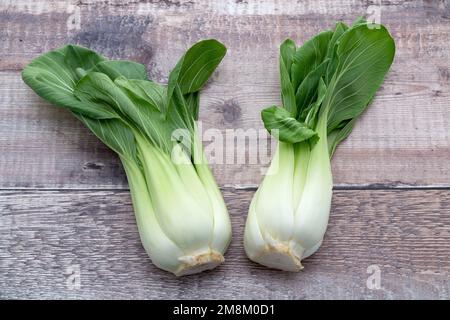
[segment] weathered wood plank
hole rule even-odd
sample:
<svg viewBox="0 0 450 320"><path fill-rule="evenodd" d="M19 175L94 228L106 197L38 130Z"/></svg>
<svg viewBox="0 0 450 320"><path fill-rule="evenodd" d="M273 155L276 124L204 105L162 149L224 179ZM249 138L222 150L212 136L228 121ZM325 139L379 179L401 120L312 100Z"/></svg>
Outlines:
<svg viewBox="0 0 450 320"><path fill-rule="evenodd" d="M24 85L17 73L3 73L0 83L0 91L12 92L1 97L0 112L0 185L4 188L44 187L49 188L63 187L82 188L126 188L126 181L119 160L68 112L51 107ZM402 99L390 94L379 97L363 117L350 138L339 148L333 161L335 181L336 185L352 185L377 183L393 185L421 185L448 186L450 182L450 164L447 160L450 153L450 121L446 115L449 96L441 96L434 99L434 105L413 97ZM258 116L260 108L252 107L253 100L260 100L259 106L268 105L279 98L264 93L264 88L257 89L249 85L237 88L223 84L219 87L234 95L230 99L223 99L223 93L212 85L206 90L202 104L201 117L205 131L216 127L226 146L225 131L234 128L247 130L255 129L264 131ZM220 185L256 185L261 177L259 164L240 164L231 162L225 165L215 164L214 169ZM255 143L234 148L236 154L244 154L250 150L255 156L259 146ZM411 104L411 99L416 99L416 104ZM423 121L417 120L423 116Z"/></svg>
<svg viewBox="0 0 450 320"><path fill-rule="evenodd" d="M25 0L10 0L0 3L0 23L2 35L0 70L18 70L34 56L69 41L73 41L87 45L115 58L133 58L145 63L152 57L152 49L162 54L163 60L158 62L158 68L170 68L176 54L181 54L187 44L204 37L217 37L240 51L247 50L251 55L260 54L267 59L269 55L274 56L275 52L259 52L269 48L277 48L282 40L289 36L299 41L303 41L316 32L332 26L335 20L343 20L348 22L365 13L370 5L375 4L357 0L343 0L330 5L326 2L314 0L298 1L250 1L240 2L231 0L219 1L121 1L78 1L71 4L66 1L54 1L42 0L30 2ZM402 41L407 41L411 52L417 55L432 44L434 49L445 54L446 43L437 40L447 38L448 30L450 4L446 1L384 1L381 10L381 22L389 26L395 32L399 28L408 28L410 32L404 35ZM171 44L167 47L159 47L158 43ZM76 25L71 25L74 16L76 16Z"/></svg>
<svg viewBox="0 0 450 320"><path fill-rule="evenodd" d="M228 55L203 94L201 116L205 129L216 128L221 132L231 128L262 129L259 113L264 106L279 103L277 60L277 47L284 38L289 36L300 42L341 18L349 21L364 12L368 4L363 1L340 1L331 7L320 1L283 2L257 1L242 2L226 1L173 1L129 2L124 5L115 1L83 1L69 8L65 2L36 1L31 4L21 0L1 3L0 12L0 172L0 188L126 188L126 180L118 160L81 125L66 112L49 107L21 82L18 71L34 56L68 42L74 42L89 46L113 58L129 58L146 64L153 79L165 81L170 68L190 43L206 37L217 37L229 47ZM357 186L377 184L388 186L450 186L450 119L447 114L450 101L450 25L447 2L406 1L402 2L383 2L382 22L389 26L397 42L397 56L391 72L372 106L357 125L351 137L338 148L333 164L335 185ZM254 186L261 180L260 164L233 164L216 164L213 169L221 186ZM66 24L76 11L80 14L80 30ZM235 151L242 155L246 148L240 147Z"/></svg>
<svg viewBox="0 0 450 320"><path fill-rule="evenodd" d="M234 236L232 244L226 255L226 263L214 271L182 278L177 278L154 267L148 259L139 241L128 191L23 191L0 191L0 298L139 298L147 299L176 298L217 298L221 299L252 298L256 299L271 298L294 299L320 298L327 299L336 298L347 299L366 298L409 299L450 298L450 190L335 191L329 228L322 248L304 263L306 271L296 274L270 270L250 262L245 256L242 245L243 228L247 209L253 192L224 189L224 193L232 217ZM81 269L81 288L70 290L66 285L66 268L77 265ZM372 265L379 266L381 274L381 290L371 290L365 285L368 278L367 268Z"/></svg>
<svg viewBox="0 0 450 320"><path fill-rule="evenodd" d="M88 9L95 7L110 8L118 12L133 12L141 14L171 14L188 13L197 14L210 13L233 16L244 15L300 15L323 14L329 15L338 14L348 14L354 12L365 12L369 6L381 6L384 11L397 12L407 10L426 11L428 18L433 15L448 18L448 12L450 5L447 1L416 1L412 0L400 1L377 1L343 0L331 4L327 1L321 0L282 1L272 0L224 0L220 1L200 0L76 0L72 1L62 0L36 0L32 2L25 0L3 0L2 6L12 12L19 12L35 14L58 12L66 12L68 7L72 5Z"/></svg>

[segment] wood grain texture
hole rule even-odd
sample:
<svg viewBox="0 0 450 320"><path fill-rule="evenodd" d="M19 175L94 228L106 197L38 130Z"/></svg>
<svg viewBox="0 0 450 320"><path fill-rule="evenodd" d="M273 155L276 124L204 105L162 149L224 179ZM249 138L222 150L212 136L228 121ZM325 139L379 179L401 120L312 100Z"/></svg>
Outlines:
<svg viewBox="0 0 450 320"><path fill-rule="evenodd" d="M320 1L276 2L262 0L245 3L230 1L154 1L146 2L82 1L71 7L61 2L38 1L28 6L26 1L6 2L0 10L0 93L0 185L4 188L126 188L126 181L118 160L67 112L49 106L21 82L19 70L38 54L69 42L86 45L112 58L125 58L139 61L147 65L151 78L165 82L170 69L189 44L203 38L216 37L228 46L228 54L203 93L200 116L205 130L214 128L223 133L228 129L258 130L263 128L259 113L263 107L280 103L277 65L278 45L284 38L291 37L299 43L340 19L348 22L364 12L369 4L363 1L342 1L330 7ZM421 186L450 187L450 118L447 113L450 102L450 23L448 1L407 1L403 2L383 2L382 22L388 26L396 40L397 52L394 64L375 101L358 123L352 135L338 149L333 161L334 181L336 186L356 186L385 185L391 187ZM256 186L261 179L260 164L239 164L235 162L213 165L220 186L228 187ZM75 9L80 11L80 30L71 29L67 24ZM236 155L255 154L255 149L236 147Z"/></svg>
<svg viewBox="0 0 450 320"><path fill-rule="evenodd" d="M329 228L322 247L316 254L304 261L305 271L297 274L270 270L248 261L243 251L242 237L247 208L254 192L241 190L225 189L224 194L232 217L234 237L224 264L215 270L198 275L177 278L152 266L140 243L128 191L30 191L24 192L4 191L0 193L0 298L141 298L145 299L190 298L234 299L241 298L269 299L273 298L290 299L330 298L352 299L395 298L410 299L450 298L450 191L395 190L335 191ZM69 290L66 285L66 267L79 264L81 273L81 289ZM381 269L381 290L367 289L367 267L375 264Z"/></svg>
<svg viewBox="0 0 450 320"><path fill-rule="evenodd" d="M88 46L113 59L131 59L145 64L152 79L165 82L170 69L189 45L202 38L216 38L227 44L228 54L202 94L200 117L204 130L214 128L223 133L230 129L261 130L260 109L280 102L277 64L279 44L288 36L300 43L339 20L350 22L378 1L343 0L330 2L319 0L286 1L278 0L219 1L197 0L5 0L0 2L0 298L98 298L187 299L200 298L223 299L381 299L450 299L450 2L446 0L400 1L382 1L381 22L390 29L396 41L397 51L393 66L374 102L358 123L352 134L338 149L333 160L335 190L329 228L322 248L305 262L305 272L291 274L270 270L250 262L245 256L242 245L243 226L253 190L261 179L261 164L214 164L213 168L231 213L234 237L224 265L210 272L178 279L152 265L139 242L125 175L118 159L68 112L52 107L34 94L20 79L20 70L37 55L70 42ZM369 265L377 265L381 271L381 290L370 290L366 285ZM81 289L69 290L67 286L67 267L80 265ZM237 157L255 152L239 146L234 148ZM262 143L263 137L252 141Z"/></svg>

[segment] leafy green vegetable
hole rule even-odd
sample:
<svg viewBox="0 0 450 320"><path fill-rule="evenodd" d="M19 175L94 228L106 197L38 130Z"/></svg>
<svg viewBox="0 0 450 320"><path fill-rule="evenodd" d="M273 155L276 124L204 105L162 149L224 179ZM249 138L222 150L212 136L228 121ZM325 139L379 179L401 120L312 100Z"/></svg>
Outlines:
<svg viewBox="0 0 450 320"><path fill-rule="evenodd" d="M261 115L265 126L268 131L273 135L278 135L277 138L281 141L291 143L295 143L303 141L308 139L318 134L311 129L305 124L298 121L292 117L290 112L283 108L279 108L274 106L263 110ZM274 134L274 130L278 130L278 134Z"/></svg>
<svg viewBox="0 0 450 320"><path fill-rule="evenodd" d="M295 45L292 40L287 39L280 47L280 78L282 94L281 95L284 108L288 111L295 117L296 106L295 103L295 91L293 86L291 82L290 75L289 71L292 65L292 61L295 50Z"/></svg>
<svg viewBox="0 0 450 320"><path fill-rule="evenodd" d="M213 268L224 261L223 256L231 239L231 227L226 207L203 154L201 143L197 135L196 122L198 117L199 93L226 53L225 46L216 40L205 40L196 44L187 51L170 74L168 86L148 80L145 66L131 61L116 61L108 60L95 52L83 47L69 45L44 54L33 60L22 72L23 80L39 95L53 104L70 110L81 121L104 143L118 154L124 166L128 179L134 208L142 243L155 265L177 275L190 274Z"/></svg>
<svg viewBox="0 0 450 320"><path fill-rule="evenodd" d="M394 41L385 27L371 28L365 20L359 18L350 28L342 23L337 23L334 30L320 33L297 49L291 40L287 40L280 46L280 72L282 108L270 107L262 110L262 118L266 129L280 141L267 174L257 191L251 203L246 224L244 242L246 252L250 259L267 266L289 271L297 271L302 269L301 260L314 253L320 246L327 226L331 203L332 189L332 180L330 160L338 144L350 134L358 118L370 103L388 71L394 58L395 46Z"/></svg>
<svg viewBox="0 0 450 320"><path fill-rule="evenodd" d="M198 102L196 97L197 93L210 77L226 53L226 49L224 45L214 40L206 40L198 43L191 47L181 59L172 71L169 77L168 92L169 102L177 87L186 100L189 100L190 111L193 115L194 119L198 120Z"/></svg>
<svg viewBox="0 0 450 320"><path fill-rule="evenodd" d="M329 43L332 37L333 33L332 31L326 31L321 33L320 33L311 39L305 42L301 47L297 49L295 54L293 58L294 62L290 71L291 72L292 84L296 92L299 85L310 72L318 67L325 59L327 55Z"/></svg>

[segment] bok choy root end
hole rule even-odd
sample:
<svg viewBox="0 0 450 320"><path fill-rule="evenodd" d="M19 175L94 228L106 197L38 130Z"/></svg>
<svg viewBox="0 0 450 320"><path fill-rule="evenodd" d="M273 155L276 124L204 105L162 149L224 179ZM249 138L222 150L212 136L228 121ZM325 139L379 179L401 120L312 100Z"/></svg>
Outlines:
<svg viewBox="0 0 450 320"><path fill-rule="evenodd" d="M89 49L73 45L69 45L42 55L32 61L22 72L23 79L38 95L57 106L68 109L95 134L98 138L119 155L126 172L140 236L143 245L154 264L160 268L178 275L190 274L213 268L224 261L223 255L231 240L231 226L227 210L219 189L206 161L197 131L197 124L199 104L199 92L216 68L226 53L226 48L217 40L203 40L191 47L182 57L170 74L168 84L164 85L148 80L145 66L134 62L109 60Z"/></svg>
<svg viewBox="0 0 450 320"><path fill-rule="evenodd" d="M315 252L321 245L327 226L330 211L333 185L330 160L337 145L349 135L357 119L370 103L388 71L394 58L395 50L394 41L385 26L368 24L364 19L359 19L351 27L339 22L333 30L321 32L298 48L292 40L287 40L280 46L280 74L282 107L273 106L263 110L261 114L266 129L280 141L267 173L252 200L245 228L244 243L246 253L251 260L266 266L287 271L298 271L303 268L301 261Z"/></svg>

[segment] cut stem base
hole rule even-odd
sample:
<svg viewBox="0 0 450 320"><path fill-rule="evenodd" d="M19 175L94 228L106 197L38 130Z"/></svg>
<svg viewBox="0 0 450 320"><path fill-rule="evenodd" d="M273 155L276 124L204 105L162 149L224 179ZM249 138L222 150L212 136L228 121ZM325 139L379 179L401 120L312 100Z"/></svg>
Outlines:
<svg viewBox="0 0 450 320"><path fill-rule="evenodd" d="M268 267L277 269L285 271L296 272L301 271L303 268L301 261L298 257L287 244L283 243L278 243L271 245L267 245L263 251L259 253L256 257L252 258L252 260Z"/></svg>
<svg viewBox="0 0 450 320"><path fill-rule="evenodd" d="M215 251L211 250L211 251L193 256L184 256L179 259L184 262L175 273L176 276L180 276L189 275L212 269L223 263L225 259L224 259L223 255Z"/></svg>

